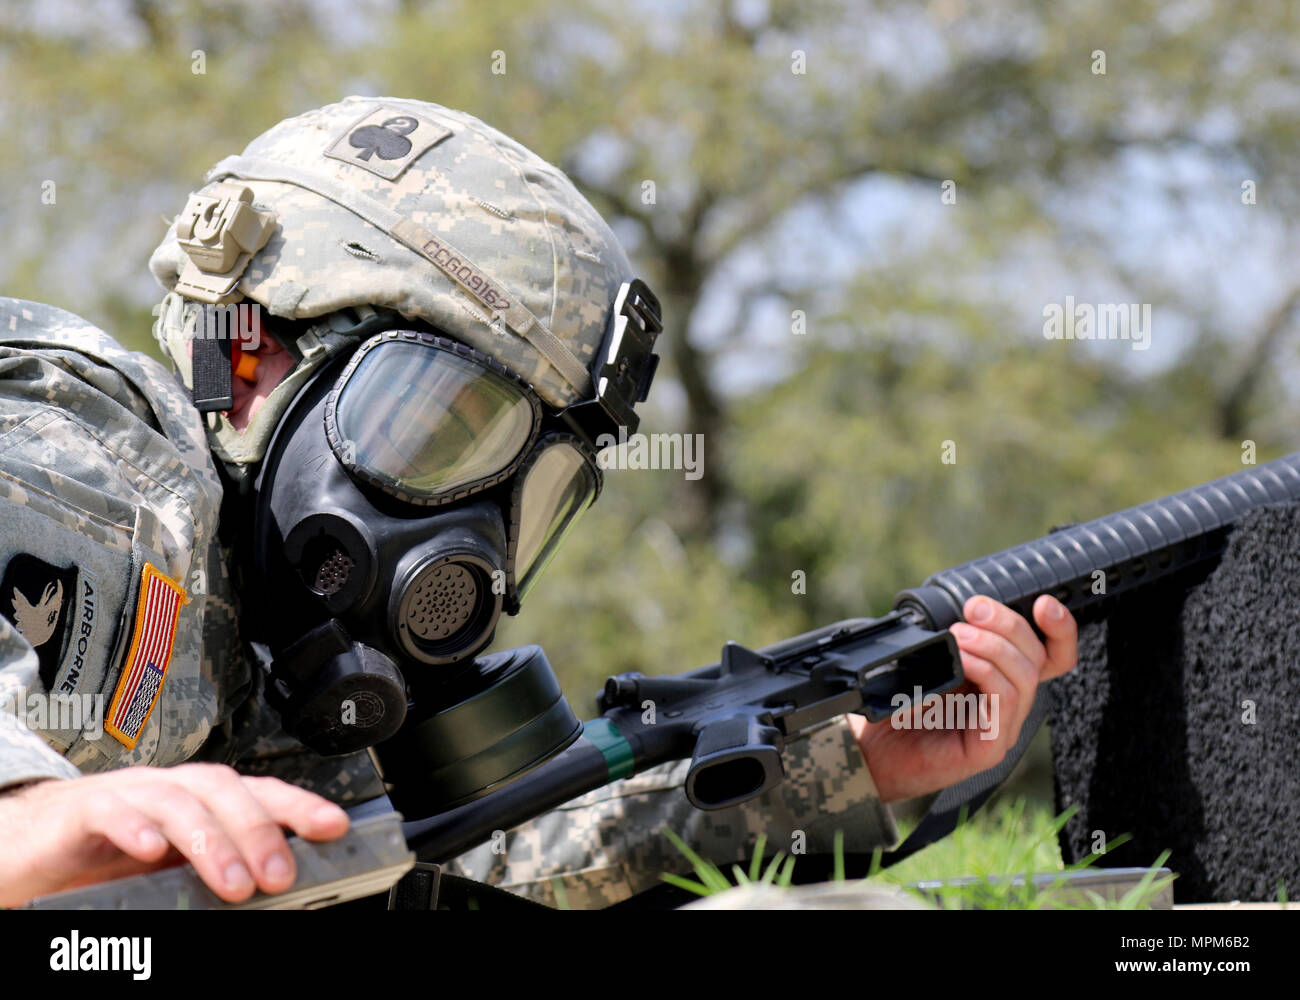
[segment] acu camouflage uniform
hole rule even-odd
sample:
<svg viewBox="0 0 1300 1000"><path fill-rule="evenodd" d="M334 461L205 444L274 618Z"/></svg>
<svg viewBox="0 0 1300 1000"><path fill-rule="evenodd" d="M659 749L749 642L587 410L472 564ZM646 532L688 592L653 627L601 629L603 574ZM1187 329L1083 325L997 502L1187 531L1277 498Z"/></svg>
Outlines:
<svg viewBox="0 0 1300 1000"><path fill-rule="evenodd" d="M562 172L476 118L422 101L351 98L281 123L214 168L152 257L149 267L167 290L155 332L188 385L187 338L193 336L200 303L255 302L280 320L319 320L291 347L298 363L241 434L222 415L199 416L183 387L161 367L63 311L9 299L0 304L0 559L23 570L23 618L6 592L0 598L0 701L17 706L26 690L102 694L107 708L130 658L145 565L185 592L166 675L133 749L111 735L6 725L0 733L0 786L136 764L167 765L195 759L229 762L246 773L274 774L346 803L382 792L366 755L323 760L283 734L261 694L260 648L237 639L238 608L216 532L220 490L208 446L236 478L255 468L288 401L318 364L355 344L377 309L424 321L501 361L530 383L546 403L559 408L594 394L588 367L603 340L615 294L632 270L614 235ZM758 803L714 813L691 811L681 790L684 765L668 765L602 789L508 834L503 855L489 845L460 859L451 870L553 901L557 875L568 906L599 905L646 887L681 862L660 830L666 825L720 861L742 857L761 831L774 846L803 830L810 852L828 850L833 830L842 826L854 852L893 843L893 828L844 721L791 746L790 780ZM232 265L219 242L198 246L213 220L235 210L256 223L254 240L244 228ZM58 625L53 636L29 627L36 644L13 624L48 610ZM84 654L77 649L89 593L94 590L94 621Z"/></svg>
<svg viewBox="0 0 1300 1000"><path fill-rule="evenodd" d="M843 832L845 853L862 854L893 845L897 837L891 812L880 800L846 719L842 717L787 745L784 755L785 781L753 800L723 810L705 811L692 808L683 791L690 760L665 764L590 792L471 851L445 866L451 873L486 882L549 905L579 909L607 906L659 884L662 873L689 872L690 866L663 831L671 830L702 856L720 865L749 860L760 835L766 838L766 855L797 849L806 854L832 854L836 832Z"/></svg>

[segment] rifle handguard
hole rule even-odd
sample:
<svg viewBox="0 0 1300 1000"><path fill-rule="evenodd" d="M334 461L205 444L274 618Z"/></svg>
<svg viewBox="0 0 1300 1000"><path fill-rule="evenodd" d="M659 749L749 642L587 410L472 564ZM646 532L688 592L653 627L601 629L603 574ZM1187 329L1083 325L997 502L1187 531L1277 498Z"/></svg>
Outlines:
<svg viewBox="0 0 1300 1000"><path fill-rule="evenodd" d="M1245 512L1267 503L1300 499L1300 454L1294 454L1081 524L1064 527L1038 539L932 574L921 587L901 592L894 607L919 617L927 627L944 628L960 619L965 601L978 593L990 596L1024 615L1033 624L1032 605L1041 593L1053 594L1084 624L1105 616L1116 597L1153 581L1184 574L1194 584L1196 574L1210 571L1222 553L1229 531Z"/></svg>

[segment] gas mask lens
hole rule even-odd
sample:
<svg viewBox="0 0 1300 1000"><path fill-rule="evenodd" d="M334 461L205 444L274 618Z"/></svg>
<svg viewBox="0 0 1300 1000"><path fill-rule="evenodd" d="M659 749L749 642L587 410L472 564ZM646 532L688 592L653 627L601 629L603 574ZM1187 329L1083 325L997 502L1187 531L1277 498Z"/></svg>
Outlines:
<svg viewBox="0 0 1300 1000"><path fill-rule="evenodd" d="M502 481L519 464L532 440L540 419L539 406L525 386L492 360L446 338L408 330L384 333L363 344L341 376L326 410L327 435L338 460L355 474L408 502L433 504L455 499Z"/></svg>
<svg viewBox="0 0 1300 1000"><path fill-rule="evenodd" d="M523 465L516 486L513 506L518 518L518 527L514 537L513 562L518 598L523 599L581 513L593 503L599 492L600 478L595 462L576 437L566 434L554 434L543 438Z"/></svg>
<svg viewBox="0 0 1300 1000"><path fill-rule="evenodd" d="M407 503L430 506L449 505L508 482L509 510L503 512L509 535L504 560L511 588L506 605L516 608L579 516L596 499L602 483L594 455L580 437L544 422L542 408L531 388L497 362L456 341L427 332L398 330L382 332L363 343L336 381L325 407L325 432L337 460L352 475ZM444 615L433 615L424 604L414 602L415 624L442 630ZM424 591L440 595L456 581L438 579L436 586L425 580ZM475 578L457 581L467 591L476 580L485 591L489 584ZM409 623L407 631L424 636ZM421 608L429 623L419 621Z"/></svg>

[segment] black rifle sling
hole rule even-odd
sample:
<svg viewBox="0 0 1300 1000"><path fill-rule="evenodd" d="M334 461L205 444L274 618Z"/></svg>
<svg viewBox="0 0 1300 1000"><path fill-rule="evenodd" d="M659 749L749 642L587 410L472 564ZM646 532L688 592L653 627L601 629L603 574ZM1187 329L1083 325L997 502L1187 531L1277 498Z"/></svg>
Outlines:
<svg viewBox="0 0 1300 1000"><path fill-rule="evenodd" d="M881 866L888 867L901 861L927 846L945 837L956 829L964 808L969 816L976 812L1006 779L1021 759L1041 726L1049 711L1051 692L1047 686L1040 686L1016 743L998 764L941 791L934 799L919 824L899 847L882 855Z"/></svg>

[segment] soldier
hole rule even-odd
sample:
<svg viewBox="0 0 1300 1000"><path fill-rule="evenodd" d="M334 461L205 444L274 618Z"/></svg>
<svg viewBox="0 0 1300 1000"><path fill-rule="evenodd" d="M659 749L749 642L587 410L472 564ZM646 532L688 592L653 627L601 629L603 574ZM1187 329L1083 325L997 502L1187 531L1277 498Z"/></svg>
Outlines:
<svg viewBox="0 0 1300 1000"><path fill-rule="evenodd" d="M317 729L287 688L325 642L360 660L376 727L390 725L398 662L459 663L486 647L500 611L513 612L569 526L599 491L595 432L629 424L649 382L658 308L604 222L558 170L475 118L421 101L352 98L284 121L211 170L152 256L149 267L165 289L154 331L176 375L66 312L32 303L0 299L0 745L0 905L186 858L225 900L286 889L294 875L280 827L325 840L347 829L340 803L366 800L384 791L366 754L319 755L355 747L335 729ZM601 905L643 890L677 862L660 831L666 825L721 862L745 856L761 832L774 842L800 830L817 851L841 828L852 851L869 851L896 839L887 803L941 789L1000 760L1019 732L1039 683L1074 666L1076 625L1062 605L1046 596L1033 609L1046 646L1020 616L986 598L973 598L956 633L969 682L1001 703L998 731L903 731L848 715L791 747L787 782L748 805L705 815L686 806L681 765L660 767L585 796L452 863L451 870L571 907ZM365 571L391 580L396 594L412 564L433 598L396 626L353 592ZM212 318L232 317L242 352L210 337ZM630 321L615 367L602 354L612 324Z"/></svg>

